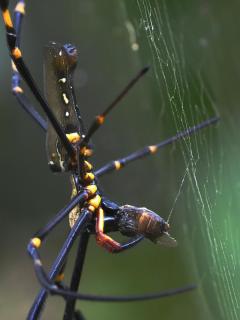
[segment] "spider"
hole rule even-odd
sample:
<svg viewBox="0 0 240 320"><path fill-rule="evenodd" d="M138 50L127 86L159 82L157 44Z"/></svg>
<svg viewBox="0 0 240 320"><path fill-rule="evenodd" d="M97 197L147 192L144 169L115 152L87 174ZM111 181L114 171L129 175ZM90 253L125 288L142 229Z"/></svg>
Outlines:
<svg viewBox="0 0 240 320"><path fill-rule="evenodd" d="M73 88L73 75L77 62L77 50L72 44L61 45L52 41L45 49L45 98L39 89L24 61L20 47L20 34L25 4L24 0L20 0L15 9L14 24L8 9L9 1L0 0L1 7L12 64L13 73L12 80L12 90L19 103L46 133L48 163L50 168L54 172L71 172L72 197L70 202L48 222L46 226L36 233L28 245L28 252L33 261L34 268L38 279L43 288L37 297L28 315L28 319L36 319L40 314L48 293L60 295L66 299L66 319L83 319L81 314L74 309L76 299L96 301L138 301L163 297L185 292L194 289L195 285L150 294L131 296L99 296L87 294L77 293L88 241L90 234L95 234L97 243L110 252L117 253L132 248L146 237L155 243L171 246L176 246L176 240L170 236L168 232L170 227L167 221L149 209L126 205L120 206L107 198L102 192L99 186L98 178L103 175L121 169L129 163L155 153L161 148L178 140L191 135L204 128L217 122L220 118L214 117L176 134L160 143L148 146L125 157L110 162L98 170L94 170L89 160L93 152L90 139L103 123L108 114L126 95L139 79L148 71L148 67L142 69L128 84L111 104L93 121L88 130L85 129L76 101ZM48 275L45 271L38 251L42 243L48 235L68 214L71 229ZM66 286L63 282L65 268L68 255L77 237L80 242L70 287ZM20 81L23 78L47 116L47 122L30 103L21 86ZM119 243L106 234L110 231L118 231L131 238L123 243Z"/></svg>

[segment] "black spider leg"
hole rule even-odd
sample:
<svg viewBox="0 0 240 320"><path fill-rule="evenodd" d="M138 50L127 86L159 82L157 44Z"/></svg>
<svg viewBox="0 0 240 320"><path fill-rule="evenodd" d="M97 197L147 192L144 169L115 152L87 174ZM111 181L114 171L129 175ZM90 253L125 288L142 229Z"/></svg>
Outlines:
<svg viewBox="0 0 240 320"><path fill-rule="evenodd" d="M78 249L76 255L74 267L71 279L70 288L71 291L78 291L78 290L80 283L82 273L85 260L86 253L89 240L90 233L88 231L84 231L80 233L79 240ZM64 312L63 320L68 320L79 319L84 319L82 314L81 311L77 310L76 312L75 308L76 304L76 300L72 299L74 300L67 300ZM81 174L80 170L80 161L79 157L77 157L77 161L78 163L77 168L78 174L76 178L75 176L75 185L77 189L78 193L80 187L79 182L78 180ZM80 154L79 149L79 144L77 147L77 154ZM79 205L79 210L81 210L80 206Z"/></svg>
<svg viewBox="0 0 240 320"><path fill-rule="evenodd" d="M169 138L157 144L153 145L147 146L137 151L132 153L127 156L108 163L94 172L95 176L99 177L107 173L109 173L113 171L119 170L127 164L131 162L142 158L153 154L159 150L167 145L172 144L178 140L182 139L195 133L200 130L217 122L221 119L220 118L216 116L209 119L183 131L176 134L176 135Z"/></svg>
<svg viewBox="0 0 240 320"><path fill-rule="evenodd" d="M46 131L47 127L47 123L31 104L24 92L21 86L21 79L18 71L13 61L12 64L12 91L16 98L19 103L22 107L34 120L42 129ZM14 15L14 25L16 32L16 46L20 48L20 38L22 22L25 12L25 4L24 0L20 0L17 4L15 8Z"/></svg>
<svg viewBox="0 0 240 320"><path fill-rule="evenodd" d="M89 240L90 233L87 231L81 233L78 246L75 263L71 280L70 289L72 291L78 291L79 286L83 269L87 248L87 247ZM76 301L77 300L73 299L71 300L67 300L64 312L64 315L63 320L70 320L74 319L74 317L77 319L82 319L78 317L80 317L81 313L80 312L75 310Z"/></svg>
<svg viewBox="0 0 240 320"><path fill-rule="evenodd" d="M52 292L52 290L56 291L65 292L65 289L58 289L58 286L53 282L56 277L60 272L70 250L75 240L79 233L90 220L92 218L92 214L88 210L84 210L78 219L69 233L67 238L64 243L59 253L57 258L53 264L50 273L48 277L43 269L38 251L36 247L30 242L28 247L28 251L34 262L34 267L38 278L44 289L41 290L40 293L35 300L28 314L27 319L37 319L41 312L44 303L47 297L48 291Z"/></svg>
<svg viewBox="0 0 240 320"><path fill-rule="evenodd" d="M191 285L179 288L153 293L141 295L123 296L103 296L77 293L71 291L66 287L62 289L55 285L53 281L60 272L63 264L66 260L66 257L80 229L84 232L82 224L79 228L75 223L67 238L62 248L51 269L49 276L47 276L41 264L40 257L37 248L31 241L28 248L29 252L34 261L34 265L39 281L44 288L40 291L31 308L27 318L29 320L37 319L40 314L48 293L61 295L63 297L67 300L76 299L89 301L110 302L122 302L139 301L155 299L171 296L189 291L195 289L196 285ZM49 228L49 224L53 229L53 223L49 223L41 232L36 235L43 236L43 233L48 232ZM88 211L84 210L78 219L88 219ZM111 216L110 226L112 222L116 224L116 222ZM94 229L94 223L89 226ZM72 209L75 205L70 205Z"/></svg>
<svg viewBox="0 0 240 320"><path fill-rule="evenodd" d="M6 32L7 41L11 57L17 69L21 76L25 81L42 108L46 114L48 118L62 142L64 146L70 157L74 157L75 151L72 145L67 138L61 126L52 111L44 97L41 93L32 76L23 59L21 51L16 44L16 32L13 25L10 13L8 9L9 1L5 0L0 0L0 5L5 26Z"/></svg>
<svg viewBox="0 0 240 320"><path fill-rule="evenodd" d="M85 137L84 138L81 142L81 145L87 144L92 136L95 132L103 123L107 115L127 94L138 81L143 76L144 76L149 69L149 67L145 67L132 79L130 81L120 93L104 111L99 115L95 117L95 119L90 126Z"/></svg>

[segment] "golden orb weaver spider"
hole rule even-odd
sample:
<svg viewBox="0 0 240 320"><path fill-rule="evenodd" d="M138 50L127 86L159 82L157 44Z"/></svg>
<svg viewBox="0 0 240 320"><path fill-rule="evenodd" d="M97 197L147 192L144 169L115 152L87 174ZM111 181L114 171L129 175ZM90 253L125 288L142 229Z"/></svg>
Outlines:
<svg viewBox="0 0 240 320"><path fill-rule="evenodd" d="M28 251L33 261L37 277L43 287L28 315L28 319L36 319L40 313L48 292L63 296L67 301L67 319L82 318L74 309L74 303L76 299L96 301L138 301L163 297L192 290L194 286L188 286L163 292L139 296L125 296L121 297L107 296L98 296L76 293L79 282L87 244L90 233L95 233L98 244L104 247L111 252L120 252L134 246L144 238L148 238L154 242L170 245L175 245L175 240L168 235L169 225L165 220L150 210L127 205L119 206L105 197L100 191L97 178L108 172L120 169L130 162L154 153L161 148L218 121L218 117L211 118L160 143L148 146L123 158L111 162L99 169L94 171L92 165L89 161L92 151L89 141L93 134L103 123L108 114L127 93L138 80L147 72L148 68L142 69L129 83L108 108L95 119L89 129L85 131L74 95L72 77L77 60L77 52L75 47L71 45L62 45L51 42L45 52L45 80L47 101L42 95L24 62L20 48L20 34L21 24L24 13L24 0L19 1L15 10L14 24L8 9L8 1L1 0L0 3L5 25L10 54L13 61L13 72L12 89L18 101L47 134L47 151L50 168L56 172L71 171L73 189L71 201L42 229L30 240ZM69 214L71 230L48 276L42 265L38 249L45 237ZM73 282L69 288L62 283L64 269L68 253L77 237L82 237L81 251L73 272ZM21 76L25 81L47 115L47 123L31 105L26 97L20 84ZM118 231L133 238L123 244L117 242L104 233L106 231Z"/></svg>

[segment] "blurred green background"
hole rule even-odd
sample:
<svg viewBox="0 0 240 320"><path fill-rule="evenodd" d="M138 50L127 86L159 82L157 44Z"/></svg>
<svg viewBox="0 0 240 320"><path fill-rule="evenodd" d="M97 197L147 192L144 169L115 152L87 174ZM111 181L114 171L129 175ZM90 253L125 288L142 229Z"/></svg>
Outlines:
<svg viewBox="0 0 240 320"><path fill-rule="evenodd" d="M131 92L115 110L94 138L95 148L94 162L97 168L110 160L127 154L143 146L161 141L177 132L217 114L221 114L221 123L162 150L155 156L130 165L122 171L102 178L102 185L108 197L122 204L130 204L148 207L167 219L171 212L171 233L180 243L176 249L158 247L146 240L135 249L117 256L112 256L98 247L92 238L88 252L81 287L82 292L105 294L129 294L149 292L195 283L199 288L193 292L183 295L150 302L117 304L82 302L77 303L87 319L196 319L240 319L239 238L239 206L240 202L239 163L240 68L239 23L240 2L233 0L229 2L223 1L101 0L80 0L27 2L27 14L23 26L22 49L28 65L42 89L43 46L51 40L75 44L79 51L79 64L75 76L75 89L83 117L88 125L95 115L102 111L126 83L142 66L151 65L151 71ZM45 152L45 140L42 132L23 112L10 92L10 65L3 27L1 23L0 63L1 151L1 221L0 244L1 255L0 304L0 319L24 319L39 288L26 248L29 238L53 216L69 200L70 186L68 175L53 175L48 168ZM68 230L67 220L49 238L42 251L44 263L50 266ZM61 319L64 306L63 299L52 296L48 301L42 319ZM74 258L72 253L69 264L69 271Z"/></svg>

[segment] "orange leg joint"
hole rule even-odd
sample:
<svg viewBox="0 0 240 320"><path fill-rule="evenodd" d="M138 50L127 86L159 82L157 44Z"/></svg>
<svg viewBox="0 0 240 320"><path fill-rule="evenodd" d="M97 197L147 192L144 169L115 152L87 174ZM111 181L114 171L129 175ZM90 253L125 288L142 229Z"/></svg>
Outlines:
<svg viewBox="0 0 240 320"><path fill-rule="evenodd" d="M102 208L100 208L97 210L96 229L96 240L99 246L104 247L107 251L111 252L116 251L120 251L121 249L121 244L117 242L110 237L108 235L104 234L104 212Z"/></svg>

